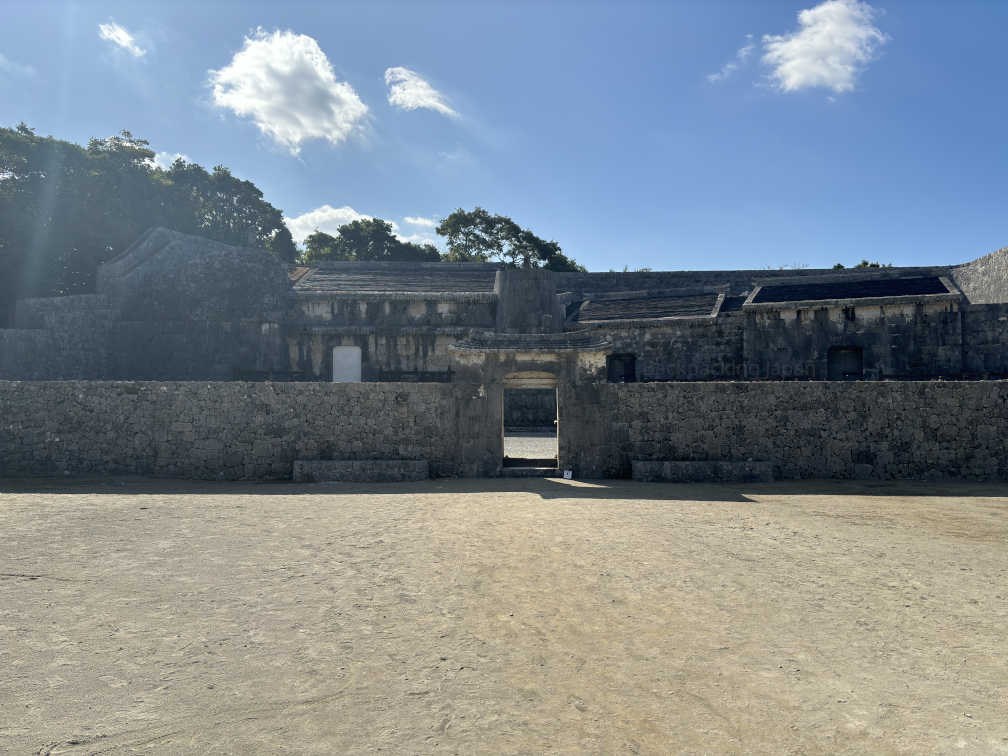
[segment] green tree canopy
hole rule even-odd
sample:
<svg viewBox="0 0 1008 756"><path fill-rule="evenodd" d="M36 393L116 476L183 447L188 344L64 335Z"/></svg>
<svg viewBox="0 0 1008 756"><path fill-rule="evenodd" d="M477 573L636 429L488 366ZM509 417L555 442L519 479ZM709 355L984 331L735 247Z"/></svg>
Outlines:
<svg viewBox="0 0 1008 756"><path fill-rule="evenodd" d="M433 244L420 245L403 241L395 236L391 223L378 218L370 219L359 219L340 226L335 236L317 230L306 238L302 258L306 263L326 260L389 261L438 261L441 255Z"/></svg>
<svg viewBox="0 0 1008 756"><path fill-rule="evenodd" d="M0 271L0 325L9 320L15 298L59 295L92 291L98 265L122 252L148 227L160 225L232 244L265 247L285 261L294 261L298 252L279 210L264 200L261 191L250 182L237 179L222 165L209 173L199 165L179 160L166 171L155 166L148 142L126 131L107 139L91 139L86 147L40 135L23 123L14 128L0 128Z"/></svg>
<svg viewBox="0 0 1008 756"><path fill-rule="evenodd" d="M563 254L559 244L555 241L545 241L506 216L492 214L478 206L470 211L458 209L442 220L436 230L438 234L446 237L448 249L444 259L452 261L478 261L497 260L514 267L539 267L559 271L584 271L583 267Z"/></svg>

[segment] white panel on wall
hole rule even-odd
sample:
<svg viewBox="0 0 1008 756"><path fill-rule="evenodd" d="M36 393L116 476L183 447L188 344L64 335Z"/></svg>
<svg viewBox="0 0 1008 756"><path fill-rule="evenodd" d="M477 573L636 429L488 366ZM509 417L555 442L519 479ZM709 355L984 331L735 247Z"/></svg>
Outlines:
<svg viewBox="0 0 1008 756"><path fill-rule="evenodd" d="M362 356L361 348L357 346L340 346L333 348L333 363L332 382L361 382L362 374L361 368Z"/></svg>

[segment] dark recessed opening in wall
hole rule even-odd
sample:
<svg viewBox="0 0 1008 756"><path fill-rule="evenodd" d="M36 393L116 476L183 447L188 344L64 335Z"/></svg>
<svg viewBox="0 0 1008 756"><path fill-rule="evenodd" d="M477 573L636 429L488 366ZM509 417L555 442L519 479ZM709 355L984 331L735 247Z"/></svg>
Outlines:
<svg viewBox="0 0 1008 756"><path fill-rule="evenodd" d="M831 347L828 352L828 380L860 380L863 376L863 353L861 347L841 346L839 347Z"/></svg>
<svg viewBox="0 0 1008 756"><path fill-rule="evenodd" d="M502 399L503 467L544 467L555 468L557 464L557 388L504 388Z"/></svg>
<svg viewBox="0 0 1008 756"><path fill-rule="evenodd" d="M613 354L607 356L606 360L607 370L607 381L615 383L629 383L636 382L636 356L633 354Z"/></svg>

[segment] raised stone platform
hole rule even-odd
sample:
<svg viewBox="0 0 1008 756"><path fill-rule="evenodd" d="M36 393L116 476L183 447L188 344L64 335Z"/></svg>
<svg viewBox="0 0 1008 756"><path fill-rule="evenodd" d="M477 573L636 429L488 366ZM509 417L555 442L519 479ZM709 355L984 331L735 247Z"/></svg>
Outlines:
<svg viewBox="0 0 1008 756"><path fill-rule="evenodd" d="M424 460L391 460L367 459L365 460L295 460L293 466L293 481L298 482L394 482L424 480L430 478L428 462Z"/></svg>
<svg viewBox="0 0 1008 756"><path fill-rule="evenodd" d="M692 482L749 482L773 480L773 465L768 461L700 461L666 460L652 461L632 460L632 479L642 481Z"/></svg>

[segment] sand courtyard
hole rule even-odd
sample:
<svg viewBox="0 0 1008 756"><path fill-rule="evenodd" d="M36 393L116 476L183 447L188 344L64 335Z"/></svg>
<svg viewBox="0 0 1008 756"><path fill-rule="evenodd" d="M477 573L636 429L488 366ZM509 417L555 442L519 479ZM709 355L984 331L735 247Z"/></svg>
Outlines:
<svg viewBox="0 0 1008 756"><path fill-rule="evenodd" d="M1008 488L999 485L824 482L710 486L549 480L436 480L406 484L242 484L109 478L98 480L0 480L0 753L63 753L1008 753Z"/></svg>

